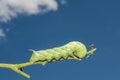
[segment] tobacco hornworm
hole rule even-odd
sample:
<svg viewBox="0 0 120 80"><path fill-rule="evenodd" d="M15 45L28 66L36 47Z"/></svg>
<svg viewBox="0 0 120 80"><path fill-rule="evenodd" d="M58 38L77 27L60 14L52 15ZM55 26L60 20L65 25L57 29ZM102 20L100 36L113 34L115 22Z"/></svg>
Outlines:
<svg viewBox="0 0 120 80"><path fill-rule="evenodd" d="M67 44L63 46L57 47L51 49L41 50L39 51L31 50L33 53L30 59L30 62L32 62L36 64L40 64L45 65L46 63L62 60L66 60L71 59L80 60L85 57L90 55L93 54L96 49L97 48L93 48L93 46L91 50L87 52L87 50L84 44L78 41L73 41L71 42L70 42Z"/></svg>

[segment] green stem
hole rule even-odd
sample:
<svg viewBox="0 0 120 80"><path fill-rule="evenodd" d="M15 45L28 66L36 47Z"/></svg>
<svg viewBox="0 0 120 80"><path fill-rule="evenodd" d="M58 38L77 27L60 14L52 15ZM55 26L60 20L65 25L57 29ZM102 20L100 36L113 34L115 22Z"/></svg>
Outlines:
<svg viewBox="0 0 120 80"><path fill-rule="evenodd" d="M96 50L96 48L92 49L86 53L88 54L86 55L92 55Z"/></svg>
<svg viewBox="0 0 120 80"><path fill-rule="evenodd" d="M31 78L29 77L31 76L26 73L20 70L20 68L23 68L34 64L31 62L25 62L27 63L14 64L12 64L0 63L0 68L8 68L18 73L27 78Z"/></svg>

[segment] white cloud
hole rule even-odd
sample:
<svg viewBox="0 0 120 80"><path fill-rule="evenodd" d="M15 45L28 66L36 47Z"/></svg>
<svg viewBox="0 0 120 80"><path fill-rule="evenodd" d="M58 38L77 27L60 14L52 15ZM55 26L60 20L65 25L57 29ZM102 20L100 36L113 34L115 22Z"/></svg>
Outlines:
<svg viewBox="0 0 120 80"><path fill-rule="evenodd" d="M3 29L0 28L0 39L5 39L6 37L6 35Z"/></svg>
<svg viewBox="0 0 120 80"><path fill-rule="evenodd" d="M40 13L44 13L49 11L53 11L57 10L58 6L57 0L0 0L0 21L5 22L9 21L13 18L17 17L19 15L23 14L30 15L34 15ZM63 0L63 4L64 2L64 0Z"/></svg>

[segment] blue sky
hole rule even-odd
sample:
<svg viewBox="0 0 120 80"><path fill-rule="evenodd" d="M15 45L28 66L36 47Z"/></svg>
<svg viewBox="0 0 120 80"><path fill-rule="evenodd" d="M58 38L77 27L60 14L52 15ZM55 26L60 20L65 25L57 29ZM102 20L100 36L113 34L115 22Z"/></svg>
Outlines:
<svg viewBox="0 0 120 80"><path fill-rule="evenodd" d="M29 49L33 49L38 50L50 48L63 45L70 41L80 41L84 43L87 47L89 51L89 45L93 43L97 49L97 50L94 55L87 59L83 59L82 61L76 61L72 60L66 61L61 61L52 63L45 66L38 65L30 66L25 68L25 72L29 73L32 77L28 80L85 80L119 80L120 78L120 60L119 56L120 56L119 50L120 36L120 1L118 0L68 0L64 5L60 3L58 3L58 9L54 11L50 11L44 14L26 15L27 14L18 15L18 17L14 18L12 18L6 22L5 21L1 22L0 23L1 29L4 30L5 35L6 36L1 38L0 43L0 63L20 63L28 61L32 53L27 50ZM3 80L27 80L27 79L20 75L10 70L6 69L0 69L0 79Z"/></svg>

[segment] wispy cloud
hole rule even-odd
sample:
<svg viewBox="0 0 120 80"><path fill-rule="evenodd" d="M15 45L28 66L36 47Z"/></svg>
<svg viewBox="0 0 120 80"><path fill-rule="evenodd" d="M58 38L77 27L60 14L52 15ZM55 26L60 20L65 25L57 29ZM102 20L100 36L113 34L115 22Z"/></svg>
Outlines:
<svg viewBox="0 0 120 80"><path fill-rule="evenodd" d="M58 9L58 4L57 0L0 0L0 20L1 22L5 22L9 21L13 18L18 17L16 16L24 14L29 15L33 15L41 13L44 13L50 11L54 11ZM65 3L65 0L62 0L62 3Z"/></svg>
<svg viewBox="0 0 120 80"><path fill-rule="evenodd" d="M62 5L63 4L66 4L68 2L65 0L61 0Z"/></svg>
<svg viewBox="0 0 120 80"><path fill-rule="evenodd" d="M1 27L0 29L0 40L3 39L7 38L6 37L6 35L3 29Z"/></svg>

